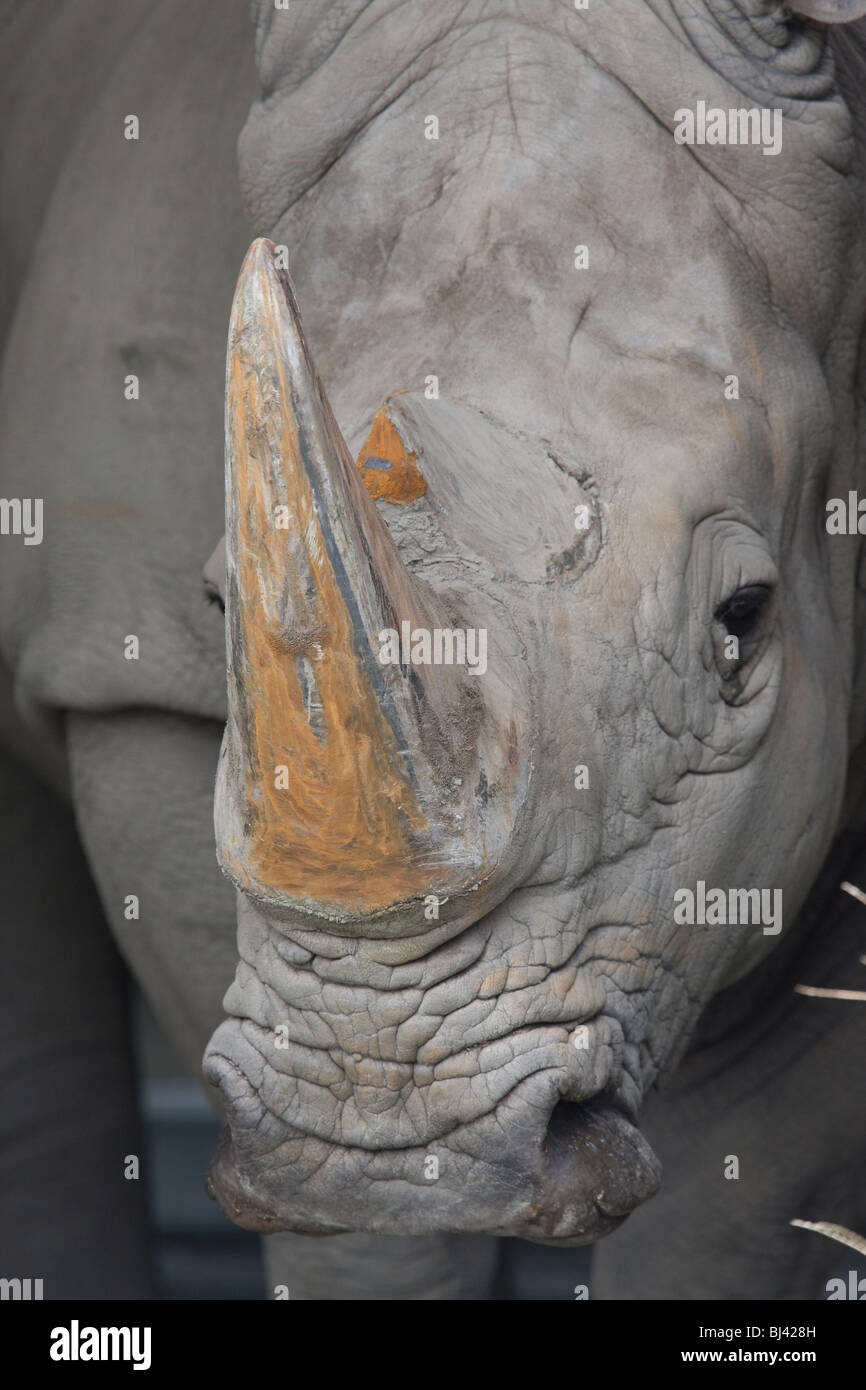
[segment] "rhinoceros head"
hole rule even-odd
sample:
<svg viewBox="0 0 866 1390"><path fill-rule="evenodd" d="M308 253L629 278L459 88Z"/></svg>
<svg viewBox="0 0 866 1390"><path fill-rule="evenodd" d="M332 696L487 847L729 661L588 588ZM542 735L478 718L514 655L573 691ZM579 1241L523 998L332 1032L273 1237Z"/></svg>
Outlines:
<svg viewBox="0 0 866 1390"><path fill-rule="evenodd" d="M784 255L768 269L754 249L773 229L773 207L749 247L727 194L684 218L687 246L651 285L639 253L579 315L567 368L586 388L544 438L508 400L399 390L379 410L356 463L346 447L310 357L290 282L270 241L255 242L240 275L230 332L227 378L227 614L229 717L218 776L216 826L221 866L238 887L240 964L204 1067L221 1091L230 1126L211 1173L212 1189L232 1219L260 1231L488 1232L577 1244L603 1236L658 1187L660 1165L636 1126L643 1094L682 1054L707 999L754 967L790 930L840 819L850 739L862 737L854 631L858 540L831 545L824 523L826 494L856 483L853 423L841 405L856 364L850 333L830 348L838 292L820 275L804 308ZM852 324L862 312L862 285L843 308Z"/></svg>

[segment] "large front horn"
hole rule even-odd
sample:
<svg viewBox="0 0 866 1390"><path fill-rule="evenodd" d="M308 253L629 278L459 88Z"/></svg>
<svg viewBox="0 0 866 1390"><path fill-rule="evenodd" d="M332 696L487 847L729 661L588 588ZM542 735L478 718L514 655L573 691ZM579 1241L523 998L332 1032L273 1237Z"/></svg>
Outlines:
<svg viewBox="0 0 866 1390"><path fill-rule="evenodd" d="M515 788L503 785L502 765L523 763L489 709L482 678L455 664L382 665L382 631L454 629L442 597L410 577L344 443L308 352L289 276L275 267L274 244L258 239L246 257L235 294L228 345L226 407L228 721L217 795L217 836L221 866L240 888L266 903L338 922L376 918L420 898L452 899L499 878L515 820ZM471 916L479 915L489 894L481 892ZM412 919L423 930L425 912L413 910Z"/></svg>

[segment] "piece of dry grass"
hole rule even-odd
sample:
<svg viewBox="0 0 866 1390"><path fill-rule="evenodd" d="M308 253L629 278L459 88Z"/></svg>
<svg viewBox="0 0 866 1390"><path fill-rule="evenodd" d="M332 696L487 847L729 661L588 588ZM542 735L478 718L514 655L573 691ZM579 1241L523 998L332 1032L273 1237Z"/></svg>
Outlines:
<svg viewBox="0 0 866 1390"><path fill-rule="evenodd" d="M866 1256L866 1239L845 1227L835 1223L825 1222L812 1222L799 1219L790 1220L791 1225L816 1232L847 1246Z"/></svg>
<svg viewBox="0 0 866 1390"><path fill-rule="evenodd" d="M822 988L799 984L793 987L795 992L812 997L830 998L866 1002L866 992L862 991Z"/></svg>
<svg viewBox="0 0 866 1390"><path fill-rule="evenodd" d="M866 1256L866 1239L846 1227L830 1222L813 1222L800 1219L792 1219L789 1223L793 1226L816 1232L847 1246L862 1255ZM799 984L794 986L795 992L813 997L830 998L853 1001L866 1002L866 992L854 990L823 988ZM843 881L839 886L866 907L866 894L861 889L847 881ZM866 965L866 955L860 955L859 963Z"/></svg>
<svg viewBox="0 0 866 1390"><path fill-rule="evenodd" d="M793 987L795 992L813 997L830 998L851 1001L866 1002L866 991L826 988L798 984ZM866 894L858 887L847 881L842 881L840 887L866 907ZM866 964L866 955L862 955L858 958L860 964Z"/></svg>

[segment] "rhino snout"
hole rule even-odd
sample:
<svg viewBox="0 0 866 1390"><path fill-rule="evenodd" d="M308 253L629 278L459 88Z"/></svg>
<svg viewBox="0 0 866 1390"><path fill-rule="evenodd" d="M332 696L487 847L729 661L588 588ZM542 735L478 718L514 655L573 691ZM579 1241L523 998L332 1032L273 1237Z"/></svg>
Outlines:
<svg viewBox="0 0 866 1390"><path fill-rule="evenodd" d="M481 923L427 958L380 974L393 988L370 988L363 981L377 975L350 947L345 961L318 965L270 930L241 944L247 958L225 1003L233 1016L217 1029L205 1055L205 1074L219 1088L228 1124L209 1172L209 1190L232 1221L255 1230L326 1234L361 1231L385 1234L468 1232L517 1235L543 1242L587 1243L607 1233L657 1189L660 1165L635 1126L640 1091L634 1077L636 1049L627 1046L619 1022L600 1007L603 1001L594 973L567 965L548 973L517 964L510 970L485 959L490 934Z"/></svg>

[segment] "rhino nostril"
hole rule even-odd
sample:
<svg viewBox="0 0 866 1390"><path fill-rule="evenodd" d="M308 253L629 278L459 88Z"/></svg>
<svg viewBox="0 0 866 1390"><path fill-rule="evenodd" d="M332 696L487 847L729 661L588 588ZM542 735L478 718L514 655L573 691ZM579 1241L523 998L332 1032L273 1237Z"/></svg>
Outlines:
<svg viewBox="0 0 866 1390"><path fill-rule="evenodd" d="M582 1199L606 1217L620 1220L657 1190L661 1177L660 1164L641 1133L626 1115L620 1097L607 1092L581 1103L559 1101L552 1112L544 1144L547 1174L552 1192L566 1192L578 1186Z"/></svg>

